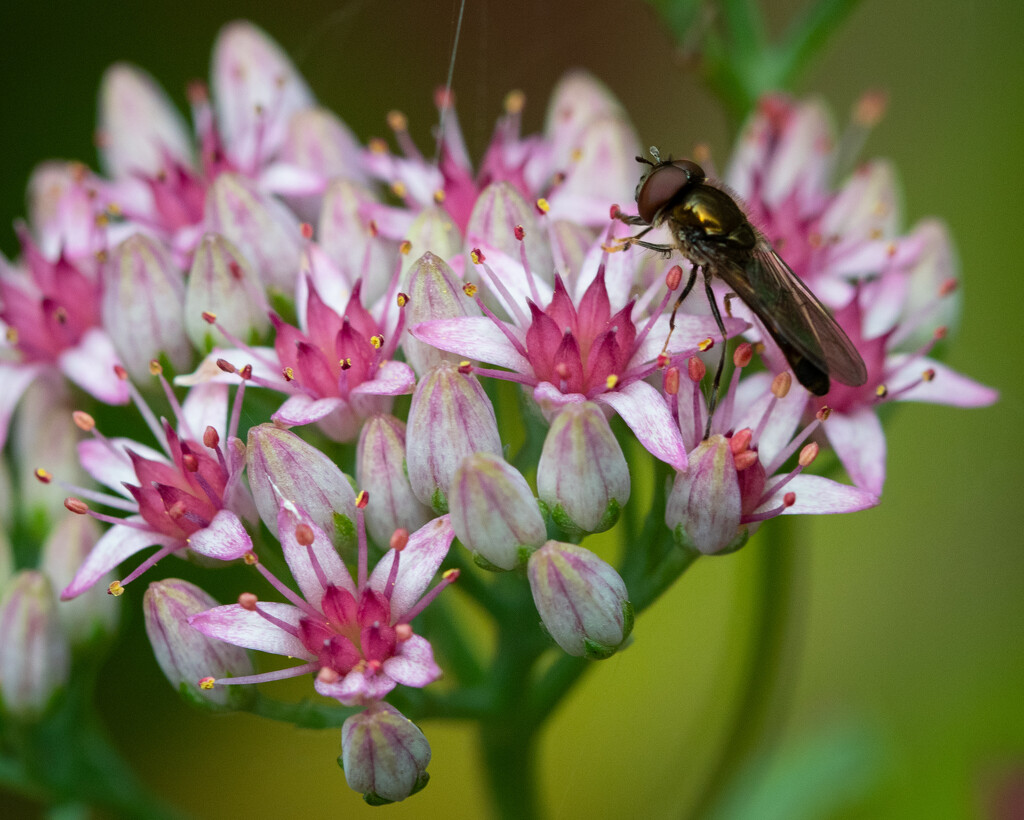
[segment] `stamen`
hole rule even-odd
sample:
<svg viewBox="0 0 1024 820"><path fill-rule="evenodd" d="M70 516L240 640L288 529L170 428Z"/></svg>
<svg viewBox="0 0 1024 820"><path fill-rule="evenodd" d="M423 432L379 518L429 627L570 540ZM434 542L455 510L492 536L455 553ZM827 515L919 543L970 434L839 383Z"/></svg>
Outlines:
<svg viewBox="0 0 1024 820"><path fill-rule="evenodd" d="M369 494L363 489L356 497L356 523L358 538L358 567L357 590L361 593L365 589L368 570L368 548L363 510L369 502Z"/></svg>
<svg viewBox="0 0 1024 820"><path fill-rule="evenodd" d="M119 587L123 588L161 560L163 558L179 549L181 544L176 543L171 545L162 547L150 556L125 578L120 580ZM119 592L113 592L110 594L119 595Z"/></svg>
<svg viewBox="0 0 1024 820"><path fill-rule="evenodd" d="M504 283L484 261L485 257L476 248L471 254L474 262L482 267L490 283L491 287L500 294L513 317L515 324L521 327L528 327L531 322L530 318L525 314L518 302L507 289Z"/></svg>
<svg viewBox="0 0 1024 820"><path fill-rule="evenodd" d="M403 619L403 623L409 623L429 605L440 593L443 589L458 579L460 572L458 569L449 569L442 574L441 580L412 607L405 615Z"/></svg>
<svg viewBox="0 0 1024 820"><path fill-rule="evenodd" d="M218 679L212 682L219 686L228 685L243 685L270 682L306 675L317 670L319 666L318 662L314 661L298 666L275 671L246 676ZM204 677L204 681L211 680Z"/></svg>

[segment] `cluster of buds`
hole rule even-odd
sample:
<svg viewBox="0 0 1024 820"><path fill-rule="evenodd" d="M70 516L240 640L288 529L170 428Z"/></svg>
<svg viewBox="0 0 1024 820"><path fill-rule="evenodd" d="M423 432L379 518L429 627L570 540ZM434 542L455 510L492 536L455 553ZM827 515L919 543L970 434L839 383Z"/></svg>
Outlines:
<svg viewBox="0 0 1024 820"><path fill-rule="evenodd" d="M461 571L442 568L456 539L479 568L528 584L541 627L562 652L591 659L607 658L629 642L635 611L617 569L580 542L617 524L631 496L631 472L657 462L675 474L662 515L679 548L713 555L738 549L761 523L779 514L851 512L877 504L884 479L885 441L874 409L891 398L972 406L992 402L996 394L926 357L951 317L954 273L947 235L935 221L900 235L889 169L867 165L834 190L838 157L818 106L768 97L748 125L726 177L794 270L830 307L867 364L868 384L815 397L794 382L785 359L742 304L717 323L700 303L668 316L683 273L678 262L622 250L627 227L614 217L633 192L638 141L621 106L598 81L576 72L557 85L542 135L521 136L522 94L511 94L481 166L473 170L448 91L436 99L444 120L437 164L424 159L396 111L387 118L402 154L376 139L364 150L339 118L323 109L280 48L248 22L226 26L213 52L212 89L190 88L194 136L153 79L130 65L114 66L101 83L99 128L102 175L78 165L46 163L30 181L31 219L19 232L22 258L1 268L0 442L54 457L35 477L69 491L61 539L82 547L56 569L23 570L8 580L0 609L0 696L13 714L39 715L67 678L70 634L94 621L77 616L62 628L57 617L103 589L120 597L134 580L170 556L208 566L234 564L258 572L282 600L264 600L246 590L224 607L190 581L154 580L143 597L148 635L165 676L190 700L210 709L246 708L246 685L311 673L316 693L358 711L343 724L341 761L350 785L374 803L402 800L426 785L430 748L421 731L385 699L398 685L425 688L443 673L417 617ZM154 442L103 435L93 413L75 411L80 468L110 492L97 490L57 445L42 447L42 415L25 409L11 428L13 406L66 377L103 405L133 404ZM709 421L703 354L736 338L732 371ZM854 485L805 473L823 446L833 446ZM542 431L531 463L509 458L509 441L527 427ZM295 657L300 665L257 675L249 650ZM518 413L491 401L499 381L521 393ZM279 397L265 416L243 404L254 388ZM280 551L299 592L271 571L266 551ZM135 565L117 581L110 574L129 558ZM412 394L404 418L396 397Z"/></svg>

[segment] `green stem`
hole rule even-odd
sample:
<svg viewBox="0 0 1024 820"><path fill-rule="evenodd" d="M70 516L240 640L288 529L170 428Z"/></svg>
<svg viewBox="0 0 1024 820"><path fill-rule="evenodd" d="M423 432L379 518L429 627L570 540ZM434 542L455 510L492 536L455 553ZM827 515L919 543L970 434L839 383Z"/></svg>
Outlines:
<svg viewBox="0 0 1024 820"><path fill-rule="evenodd" d="M695 817L709 816L736 774L764 739L764 732L776 693L790 605L793 565L793 519L789 516L780 516L769 523L755 547L759 563L754 583L756 596L750 612L743 612L741 620L752 624L745 661L741 670L735 710L724 732L719 754L696 805L689 815Z"/></svg>

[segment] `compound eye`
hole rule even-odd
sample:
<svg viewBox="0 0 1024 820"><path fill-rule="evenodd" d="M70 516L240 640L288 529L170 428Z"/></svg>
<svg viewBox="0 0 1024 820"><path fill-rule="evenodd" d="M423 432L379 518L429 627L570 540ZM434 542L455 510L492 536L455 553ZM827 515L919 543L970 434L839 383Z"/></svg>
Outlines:
<svg viewBox="0 0 1024 820"><path fill-rule="evenodd" d="M706 177L704 170L697 164L689 160L675 160L672 164L686 172L691 183L698 184L704 181Z"/></svg>
<svg viewBox="0 0 1024 820"><path fill-rule="evenodd" d="M679 166L683 161L658 165L650 171L637 187L636 198L639 216L648 224L652 224L655 217L678 193L690 183L690 177L686 169Z"/></svg>

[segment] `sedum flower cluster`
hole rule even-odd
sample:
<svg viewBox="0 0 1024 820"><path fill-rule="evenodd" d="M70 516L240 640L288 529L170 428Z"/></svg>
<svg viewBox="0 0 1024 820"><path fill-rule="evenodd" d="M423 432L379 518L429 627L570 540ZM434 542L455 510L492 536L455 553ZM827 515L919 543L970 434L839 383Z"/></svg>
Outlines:
<svg viewBox="0 0 1024 820"><path fill-rule="evenodd" d="M78 163L46 162L32 176L18 259L0 263L0 441L24 468L3 494L2 521L13 521L15 505L38 510L49 536L39 567L15 569L10 543L0 540L0 696L5 710L26 720L38 717L67 680L70 645L84 629L113 630L112 597L141 598L155 659L183 696L209 709L248 708L254 684L307 675L317 694L351 710L342 730L342 762L349 784L373 802L400 801L424 786L431 749L422 733L389 699L400 687L427 688L445 672L423 613L461 573L468 588L493 586L499 574L528 590L550 650L591 659L607 658L630 641L635 597L649 580L587 547L587 536L615 527L637 481L660 481L662 503L650 513L681 555L735 551L764 522L778 515L851 512L877 505L885 478L885 439L877 409L893 399L977 407L996 395L929 357L957 313L955 252L941 222L902 229L892 168L878 161L852 169L821 105L777 96L762 100L722 177L790 266L830 308L867 363L868 382L817 397L802 388L759 321L735 301L725 323L731 368L709 424L707 366L725 351L703 293L687 299L669 334L669 312L687 260L622 249L630 229L613 215L631 211L640 143L621 106L597 80L571 73L555 87L542 134L521 134L522 95L510 93L481 162L469 159L450 92L439 93L439 160L415 144L402 114L389 114L395 152L381 139L363 147L338 116L324 109L280 48L249 22L224 28L214 48L210 85L190 87L191 123L185 122L153 78L132 65L110 67L99 92L100 173ZM209 569L241 564L253 580L224 606L199 586L174 577L173 556ZM833 449L851 484L811 473L822 448ZM287 656L297 665L262 673L248 650ZM126 437L114 419L130 417L146 440ZM627 531L625 552L648 549ZM867 127L868 103L850 130Z"/></svg>

